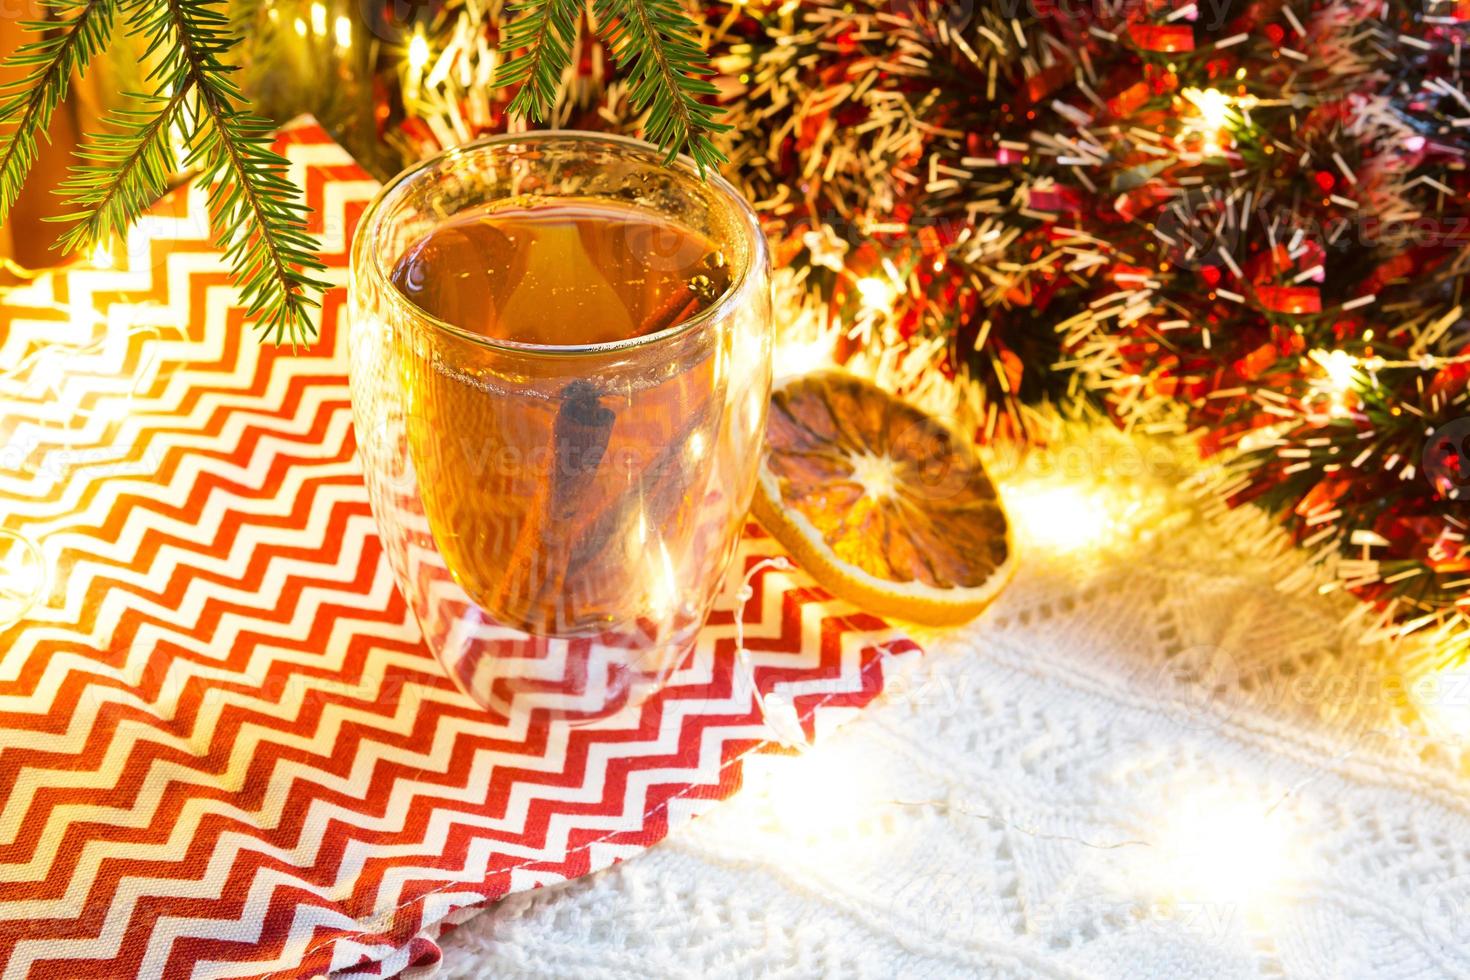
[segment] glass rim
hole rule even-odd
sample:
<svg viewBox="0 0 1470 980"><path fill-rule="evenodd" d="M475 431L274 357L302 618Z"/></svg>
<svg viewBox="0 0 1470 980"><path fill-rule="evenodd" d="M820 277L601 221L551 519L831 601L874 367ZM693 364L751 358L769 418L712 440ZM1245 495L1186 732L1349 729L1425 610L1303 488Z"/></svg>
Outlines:
<svg viewBox="0 0 1470 980"><path fill-rule="evenodd" d="M649 348L726 319L751 287L763 277L751 275L751 270L768 263L767 246L756 212L735 187L715 169L701 173L693 160L683 153L665 165L666 153L649 142L623 135L581 130L539 130L528 132L498 134L452 147L404 169L381 187L362 214L355 231L351 251L352 263L356 266L361 251L366 250L365 263L376 288L391 306L456 338L487 349L523 355L558 357L599 355ZM402 294L392 282L383 250L367 247L378 237L378 228L396 198L421 178L459 157L474 152L508 146L555 142L594 144L637 152L655 164L679 171L685 177L713 188L720 199L730 206L748 244L744 260L719 300L693 315L652 333L603 343L569 345L539 344L490 337L464 329L430 314Z"/></svg>

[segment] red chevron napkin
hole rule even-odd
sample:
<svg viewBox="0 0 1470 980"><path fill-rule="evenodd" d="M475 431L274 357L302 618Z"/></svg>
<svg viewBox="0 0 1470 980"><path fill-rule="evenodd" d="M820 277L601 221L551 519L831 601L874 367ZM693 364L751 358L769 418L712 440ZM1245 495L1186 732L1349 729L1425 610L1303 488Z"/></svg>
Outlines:
<svg viewBox="0 0 1470 980"><path fill-rule="evenodd" d="M503 895L587 874L638 852L739 787L741 757L771 739L750 689L777 693L810 734L880 692L887 660L918 649L879 620L833 602L802 576L761 566L776 547L752 526L715 614L669 688L630 715L599 726L505 729L458 692L425 649L383 558L356 461L345 375L344 289L349 234L376 185L313 123L280 136L337 286L325 298L320 341L306 350L271 349L252 338L209 232L203 191L191 186L173 194L100 266L40 277L0 303L0 530L0 624L30 606L20 623L0 630L0 977L206 977L389 976L437 962L439 932ZM735 619L740 610L752 671L737 665ZM742 573L754 569L750 601L740 602Z"/></svg>

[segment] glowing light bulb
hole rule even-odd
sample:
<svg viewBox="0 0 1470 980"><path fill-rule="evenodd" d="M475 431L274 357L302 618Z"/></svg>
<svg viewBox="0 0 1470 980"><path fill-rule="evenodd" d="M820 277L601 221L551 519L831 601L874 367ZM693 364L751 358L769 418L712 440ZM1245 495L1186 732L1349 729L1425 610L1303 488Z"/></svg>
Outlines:
<svg viewBox="0 0 1470 980"><path fill-rule="evenodd" d="M1005 497L1007 509L1019 532L1026 540L1052 552L1071 552L1099 544L1112 531L1114 520L1103 490L1092 490L1076 484L1039 482L1008 488Z"/></svg>
<svg viewBox="0 0 1470 980"><path fill-rule="evenodd" d="M1309 357L1323 368L1332 387L1339 392L1346 392L1355 385L1358 374L1358 362L1353 356L1341 350L1326 351L1318 349L1310 352Z"/></svg>
<svg viewBox="0 0 1470 980"><path fill-rule="evenodd" d="M1258 907L1273 903L1278 885L1288 876L1292 852L1282 814L1270 811L1268 799L1241 799L1236 794L1217 788L1184 796L1166 813L1160 833L1152 839L1153 847L1138 850L1134 856L1144 864L1141 881L1154 897L1173 901L1247 904Z"/></svg>
<svg viewBox="0 0 1470 980"><path fill-rule="evenodd" d="M1460 744L1470 741L1470 664L1456 663L1438 667L1415 679L1409 688L1410 697L1430 733L1441 742Z"/></svg>
<svg viewBox="0 0 1470 980"><path fill-rule="evenodd" d="M420 31L416 30L410 42L408 50L408 66L416 73L421 73L427 65L430 59L430 52L427 40Z"/></svg>
<svg viewBox="0 0 1470 980"><path fill-rule="evenodd" d="M104 241L98 241L94 247L90 259L90 263L94 268L104 270L113 268L114 261L109 244Z"/></svg>
<svg viewBox="0 0 1470 980"><path fill-rule="evenodd" d="M312 32L319 37L325 35L327 28L327 10L322 2L312 2L310 9L310 13Z"/></svg>
<svg viewBox="0 0 1470 980"><path fill-rule="evenodd" d="M880 784L871 759L848 747L829 743L820 743L793 756L751 756L745 772L745 784L766 824L796 852L807 853L814 847L850 844L861 834L863 824L878 814L881 807Z"/></svg>
<svg viewBox="0 0 1470 980"><path fill-rule="evenodd" d="M46 571L41 552L35 543L12 531L0 529L0 628L8 627L24 618L37 604L45 591Z"/></svg>
<svg viewBox="0 0 1470 980"><path fill-rule="evenodd" d="M882 277L870 276L857 280L856 287L860 295L862 305L866 308L883 312L890 312L897 297L897 290L892 283Z"/></svg>
<svg viewBox="0 0 1470 980"><path fill-rule="evenodd" d="M304 38L306 36L308 28L306 22L302 18L298 17L294 19L294 28L297 35Z"/></svg>
<svg viewBox="0 0 1470 980"><path fill-rule="evenodd" d="M773 359L775 373L781 377L801 375L832 366L835 342L835 333L820 333L815 338L800 340L783 340L778 343Z"/></svg>
<svg viewBox="0 0 1470 980"><path fill-rule="evenodd" d="M1193 103L1201 115L1203 127L1212 130L1218 130L1230 124L1234 117L1229 96L1215 89L1200 89L1191 87L1184 90L1183 95Z"/></svg>
<svg viewBox="0 0 1470 980"><path fill-rule="evenodd" d="M337 46L344 48L350 48L352 43L351 21L345 16L338 16L335 21L335 39Z"/></svg>

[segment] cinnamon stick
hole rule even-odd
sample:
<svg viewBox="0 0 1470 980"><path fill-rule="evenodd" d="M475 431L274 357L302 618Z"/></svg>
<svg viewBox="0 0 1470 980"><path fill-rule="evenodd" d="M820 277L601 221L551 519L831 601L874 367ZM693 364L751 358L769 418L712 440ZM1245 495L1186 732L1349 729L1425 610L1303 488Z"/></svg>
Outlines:
<svg viewBox="0 0 1470 980"><path fill-rule="evenodd" d="M568 384L561 392L562 400L553 424L551 449L552 471L536 483L536 494L525 510L526 515L508 555L506 567L490 597L491 609L502 609L519 594L526 605L514 619L528 623L539 623L543 617L535 614L535 606L545 594L559 595L567 573L567 554L555 555L547 553L560 542L563 552L570 552L569 536L551 529L551 521L564 522L574 515L605 454L617 414L601 403L599 390L589 381L579 380ZM547 571L537 582L538 565Z"/></svg>

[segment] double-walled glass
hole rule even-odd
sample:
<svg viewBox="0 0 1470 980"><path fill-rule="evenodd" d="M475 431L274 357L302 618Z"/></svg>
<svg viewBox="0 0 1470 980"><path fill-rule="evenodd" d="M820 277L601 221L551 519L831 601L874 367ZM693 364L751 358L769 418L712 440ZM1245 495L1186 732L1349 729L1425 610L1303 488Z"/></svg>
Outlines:
<svg viewBox="0 0 1470 980"><path fill-rule="evenodd" d="M660 150L634 140L586 133L552 132L499 137L450 151L400 175L384 188L361 219L353 245L349 311L352 399L365 477L387 555L431 649L468 695L497 713L542 709L560 715L595 717L642 698L675 669L704 622L739 537L753 488L769 393L771 348L769 259L754 213L727 182L682 160L665 167ZM469 209L532 206L558 199L640 208L718 245L732 269L728 291L704 311L653 334L593 345L550 346L492 339L433 318L409 301L391 282L396 262L432 229ZM629 243L647 264L688 238L653 235Z"/></svg>

